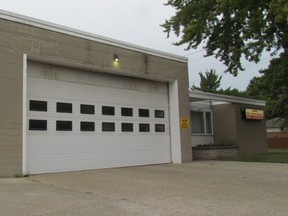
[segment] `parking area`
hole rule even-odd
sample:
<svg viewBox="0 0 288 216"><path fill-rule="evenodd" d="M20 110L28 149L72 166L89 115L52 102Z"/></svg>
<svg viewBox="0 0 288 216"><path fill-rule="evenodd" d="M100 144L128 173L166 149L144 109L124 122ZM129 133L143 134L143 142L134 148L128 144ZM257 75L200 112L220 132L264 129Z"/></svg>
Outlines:
<svg viewBox="0 0 288 216"><path fill-rule="evenodd" d="M0 208L1 214L6 216L25 215L33 216L50 215L72 216L77 215L115 215L119 216L123 215L156 215L191 215L195 216L202 215L231 215L235 216L242 215L259 215L288 216L288 164L255 163L212 161L205 161L182 164L171 164L111 169L39 175L24 178L0 179Z"/></svg>

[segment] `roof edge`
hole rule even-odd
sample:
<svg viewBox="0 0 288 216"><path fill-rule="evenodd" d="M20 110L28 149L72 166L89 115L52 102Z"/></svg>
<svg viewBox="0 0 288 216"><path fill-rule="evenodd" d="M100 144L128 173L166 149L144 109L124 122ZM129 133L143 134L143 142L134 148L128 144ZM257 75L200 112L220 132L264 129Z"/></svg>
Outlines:
<svg viewBox="0 0 288 216"><path fill-rule="evenodd" d="M265 101L252 99L248 98L239 97L235 96L226 95L210 93L197 91L190 90L189 93L189 98L195 98L201 100L213 100L225 102L236 103L246 104L262 106L265 107L266 103Z"/></svg>
<svg viewBox="0 0 288 216"><path fill-rule="evenodd" d="M188 58L186 57L173 54L140 46L133 44L114 39L83 31L77 29L64 26L50 22L45 21L27 16L4 10L0 9L0 19L3 19L20 23L32 26L65 34L85 39L88 39L93 41L98 42L123 48L131 50L145 53L164 58L181 62L186 63L188 62Z"/></svg>

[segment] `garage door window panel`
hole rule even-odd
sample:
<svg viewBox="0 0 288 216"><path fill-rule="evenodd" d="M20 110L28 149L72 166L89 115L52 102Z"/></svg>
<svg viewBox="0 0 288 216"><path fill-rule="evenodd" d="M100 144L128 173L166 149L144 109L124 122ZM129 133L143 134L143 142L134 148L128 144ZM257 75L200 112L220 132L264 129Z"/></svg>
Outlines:
<svg viewBox="0 0 288 216"><path fill-rule="evenodd" d="M80 107L80 113L83 114L95 114L95 107L96 106L92 105L81 104Z"/></svg>
<svg viewBox="0 0 288 216"><path fill-rule="evenodd" d="M81 131L91 132L95 131L95 123L93 122L82 122L81 121L80 126Z"/></svg>
<svg viewBox="0 0 288 216"><path fill-rule="evenodd" d="M114 116L115 114L115 108L111 106L102 106L102 115L107 115Z"/></svg>
<svg viewBox="0 0 288 216"><path fill-rule="evenodd" d="M125 116L132 117L133 115L133 108L129 108L123 107L121 109L121 116Z"/></svg>
<svg viewBox="0 0 288 216"><path fill-rule="evenodd" d="M59 131L72 131L72 121L56 121L56 130Z"/></svg>
<svg viewBox="0 0 288 216"><path fill-rule="evenodd" d="M122 123L121 127L122 125L122 132L133 132L133 123Z"/></svg>
<svg viewBox="0 0 288 216"><path fill-rule="evenodd" d="M30 100L29 105L29 109L30 111L34 111L47 112L47 101L46 101Z"/></svg>
<svg viewBox="0 0 288 216"><path fill-rule="evenodd" d="M102 125L102 131L105 132L114 132L115 130L115 123L109 122L103 122Z"/></svg>
<svg viewBox="0 0 288 216"><path fill-rule="evenodd" d="M72 103L67 103L57 102L57 112L62 113L72 113Z"/></svg>
<svg viewBox="0 0 288 216"><path fill-rule="evenodd" d="M35 120L31 119L30 121L29 119L29 130L34 131L47 131L47 120Z"/></svg>
<svg viewBox="0 0 288 216"><path fill-rule="evenodd" d="M150 124L139 124L139 132L150 132Z"/></svg>
<svg viewBox="0 0 288 216"><path fill-rule="evenodd" d="M139 117L149 117L149 109L139 109Z"/></svg>
<svg viewBox="0 0 288 216"><path fill-rule="evenodd" d="M155 132L165 132L165 124L155 124Z"/></svg>
<svg viewBox="0 0 288 216"><path fill-rule="evenodd" d="M155 110L155 114L154 112L155 116L155 118L164 118L165 117L164 112L164 110Z"/></svg>

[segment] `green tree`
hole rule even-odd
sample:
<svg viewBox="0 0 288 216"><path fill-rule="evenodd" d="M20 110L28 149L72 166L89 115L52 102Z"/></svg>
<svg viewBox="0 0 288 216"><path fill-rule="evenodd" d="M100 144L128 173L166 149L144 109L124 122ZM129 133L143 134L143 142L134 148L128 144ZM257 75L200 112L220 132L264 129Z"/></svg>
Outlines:
<svg viewBox="0 0 288 216"><path fill-rule="evenodd" d="M249 96L245 93L247 92L239 91L239 90L235 88L231 89L231 87L230 87L226 89L219 89L221 85L222 76L219 77L216 73L216 71L212 69L210 69L210 71L207 70L204 75L202 72L200 72L198 73L200 77L200 86L193 85L189 88L192 90L221 94L226 95L242 97L247 97Z"/></svg>
<svg viewBox="0 0 288 216"><path fill-rule="evenodd" d="M275 117L280 117L284 119L288 120L288 53L283 53L277 58L271 60L269 67L266 69L259 72L263 75L260 77L254 77L250 82L246 90L247 94L256 99L261 99L267 101L267 118L269 119Z"/></svg>
<svg viewBox="0 0 288 216"><path fill-rule="evenodd" d="M213 55L221 61L227 66L227 71L236 76L238 71L243 69L241 62L241 57L245 57L248 61L259 62L262 52L265 50L274 55L278 52L280 53L288 52L288 4L287 0L199 0L168 0L166 5L174 7L176 11L175 15L166 21L162 26L168 37L170 32L174 32L177 36L181 35L181 39L174 45L188 44L187 49L196 48L203 44L206 51L206 56Z"/></svg>
<svg viewBox="0 0 288 216"><path fill-rule="evenodd" d="M221 83L222 76L220 77L217 75L215 70L211 69L210 71L207 70L204 75L202 72L200 72L198 73L200 77L200 87L193 85L192 86L190 89L193 90L207 92L216 93L218 88L220 87Z"/></svg>
<svg viewBox="0 0 288 216"><path fill-rule="evenodd" d="M226 89L222 89L222 88L216 92L218 93L216 94L221 94L225 95L234 96L248 98L250 98L249 94L248 96L247 93L245 91L241 91L235 88L231 89L233 88L230 87Z"/></svg>

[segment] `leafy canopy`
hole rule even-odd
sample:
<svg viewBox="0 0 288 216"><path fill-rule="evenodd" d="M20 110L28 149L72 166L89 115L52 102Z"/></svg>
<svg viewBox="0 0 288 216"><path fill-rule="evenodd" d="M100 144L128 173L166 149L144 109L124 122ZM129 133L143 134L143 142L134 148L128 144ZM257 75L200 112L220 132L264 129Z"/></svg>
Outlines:
<svg viewBox="0 0 288 216"><path fill-rule="evenodd" d="M239 70L244 70L241 64L241 57L244 56L248 61L259 62L262 53L265 49L273 55L277 52L287 52L288 46L288 0L168 0L166 5L174 7L176 11L175 15L161 25L169 38L170 32L174 32L177 36L181 35L181 39L174 45L188 44L187 49L196 48L203 43L206 51L206 56L214 55L228 67L226 71L236 76Z"/></svg>
<svg viewBox="0 0 288 216"><path fill-rule="evenodd" d="M272 60L268 68L259 72L263 75L260 77L254 77L250 82L246 90L247 94L254 98L259 99L265 100L267 103L266 107L267 109L267 117L268 119L276 117L280 117L284 119L288 120L288 53L282 53L279 57Z"/></svg>

